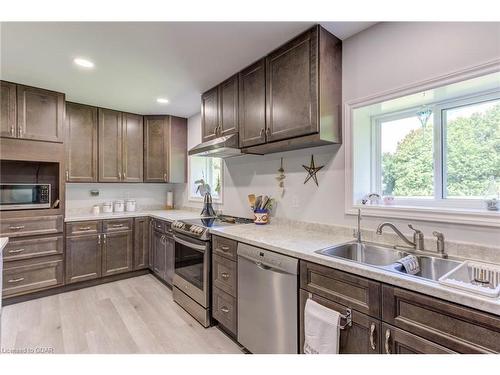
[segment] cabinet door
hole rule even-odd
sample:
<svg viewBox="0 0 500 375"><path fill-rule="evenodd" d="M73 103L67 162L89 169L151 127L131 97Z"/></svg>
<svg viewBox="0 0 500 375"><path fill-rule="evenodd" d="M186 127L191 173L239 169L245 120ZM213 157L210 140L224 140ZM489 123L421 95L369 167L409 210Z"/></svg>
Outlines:
<svg viewBox="0 0 500 375"><path fill-rule="evenodd" d="M163 279L165 278L166 264L166 254L164 240L166 236L162 233L157 231L153 231L153 272L161 278Z"/></svg>
<svg viewBox="0 0 500 375"><path fill-rule="evenodd" d="M174 268L175 260L175 242L173 237L166 235L164 240L165 254L165 275L164 279L168 284L173 285Z"/></svg>
<svg viewBox="0 0 500 375"><path fill-rule="evenodd" d="M117 232L103 234L102 277L106 276L130 271L133 269L132 258L133 248L132 231L125 231L121 232L117 231Z"/></svg>
<svg viewBox="0 0 500 375"><path fill-rule="evenodd" d="M166 182L167 178L166 171L167 161L168 153L167 155L168 146L166 134L168 122L168 116L146 116L144 119L144 158L144 182Z"/></svg>
<svg viewBox="0 0 500 375"><path fill-rule="evenodd" d="M318 28L313 28L294 39L266 57L266 85L267 93L266 97L267 103L266 111L267 117L267 142L274 141L310 134L318 131L318 78L318 53L317 49L318 39Z"/></svg>
<svg viewBox="0 0 500 375"><path fill-rule="evenodd" d="M0 87L1 91L0 96L1 105L0 110L0 137L6 137L15 138L17 135L17 124L16 101L16 85L12 83L0 81Z"/></svg>
<svg viewBox="0 0 500 375"><path fill-rule="evenodd" d="M122 118L123 124L122 128L123 146L123 172L122 180L128 182L143 182L143 117L135 114L123 113Z"/></svg>
<svg viewBox="0 0 500 375"><path fill-rule="evenodd" d="M266 140L265 135L266 123L265 112L266 108L265 91L265 58L245 69L239 73L239 135L240 147L246 147L265 143Z"/></svg>
<svg viewBox="0 0 500 375"><path fill-rule="evenodd" d="M217 137L217 133L219 125L218 106L218 87L216 87L202 94L201 103L201 115L202 137L203 142L211 140Z"/></svg>
<svg viewBox="0 0 500 375"><path fill-rule="evenodd" d="M134 218L134 270L148 268L149 262L149 219L146 217Z"/></svg>
<svg viewBox="0 0 500 375"><path fill-rule="evenodd" d="M451 354L456 352L437 344L402 330L383 323L382 327L383 337L383 353L388 354Z"/></svg>
<svg viewBox="0 0 500 375"><path fill-rule="evenodd" d="M32 87L17 85L17 107L18 137L24 139L55 142L63 143L63 134L63 130L65 99L64 94Z"/></svg>
<svg viewBox="0 0 500 375"><path fill-rule="evenodd" d="M238 132L238 79L237 75L236 74L219 85L219 117L220 127L219 136L233 134Z"/></svg>
<svg viewBox="0 0 500 375"><path fill-rule="evenodd" d="M98 128L99 134L98 138L99 148L99 182L120 182L122 175L122 112L99 108L99 123Z"/></svg>
<svg viewBox="0 0 500 375"><path fill-rule="evenodd" d="M89 106L68 102L66 105L66 141L65 145L66 151L66 182L97 182L97 108Z"/></svg>
<svg viewBox="0 0 500 375"><path fill-rule="evenodd" d="M339 354L377 354L381 353L381 321L352 309L352 325L340 331L340 341ZM300 312L299 316L300 322L300 352L303 353L304 341L304 310L306 302L309 297L309 293L301 288L300 293ZM342 314L346 314L347 309L345 306L316 295L312 293L311 297L314 301L330 309L337 311ZM346 320L342 319L341 323L344 324Z"/></svg>
<svg viewBox="0 0 500 375"><path fill-rule="evenodd" d="M73 283L86 280L95 279L101 277L101 240L100 235L96 234L91 235L73 236L66 238L66 283Z"/></svg>

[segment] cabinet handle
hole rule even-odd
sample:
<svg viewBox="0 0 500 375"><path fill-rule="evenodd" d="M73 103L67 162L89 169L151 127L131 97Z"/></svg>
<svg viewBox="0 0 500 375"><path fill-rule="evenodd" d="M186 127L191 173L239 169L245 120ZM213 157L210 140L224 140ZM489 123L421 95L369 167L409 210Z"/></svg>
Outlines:
<svg viewBox="0 0 500 375"><path fill-rule="evenodd" d="M20 253L25 251L25 249L23 248L19 248L21 249L13 249L8 251L9 254L15 254Z"/></svg>
<svg viewBox="0 0 500 375"><path fill-rule="evenodd" d="M119 228L124 227L124 224L115 224L111 225L113 228Z"/></svg>
<svg viewBox="0 0 500 375"><path fill-rule="evenodd" d="M222 278L227 279L230 277L230 274L226 272L222 272L221 275Z"/></svg>
<svg viewBox="0 0 500 375"><path fill-rule="evenodd" d="M229 310L226 306L222 306L224 307L221 307L221 311L224 313L228 313L229 311Z"/></svg>
<svg viewBox="0 0 500 375"><path fill-rule="evenodd" d="M269 137L271 136L271 132L270 128L266 128L266 136Z"/></svg>
<svg viewBox="0 0 500 375"><path fill-rule="evenodd" d="M21 226L9 226L9 230L14 231L21 230L25 228L25 226L23 225L19 225Z"/></svg>
<svg viewBox="0 0 500 375"><path fill-rule="evenodd" d="M126 177L126 172L123 172L123 178L125 181Z"/></svg>
<svg viewBox="0 0 500 375"><path fill-rule="evenodd" d="M263 127L260 131L260 138L263 138L265 130Z"/></svg>
<svg viewBox="0 0 500 375"><path fill-rule="evenodd" d="M10 132L11 136L15 136L15 130L14 126L11 126L10 128Z"/></svg>
<svg viewBox="0 0 500 375"><path fill-rule="evenodd" d="M122 180L122 176L121 172L118 172L118 176L120 181Z"/></svg>
<svg viewBox="0 0 500 375"><path fill-rule="evenodd" d="M103 243L106 244L106 234L103 234Z"/></svg>
<svg viewBox="0 0 500 375"><path fill-rule="evenodd" d="M69 179L69 170L67 170L65 171L66 177L66 181L70 180Z"/></svg>
<svg viewBox="0 0 500 375"><path fill-rule="evenodd" d="M385 335L385 350L386 354L391 354L390 346L389 344L391 333L390 329L387 329Z"/></svg>
<svg viewBox="0 0 500 375"><path fill-rule="evenodd" d="M165 172L163 178L164 182L167 182L167 175Z"/></svg>
<svg viewBox="0 0 500 375"><path fill-rule="evenodd" d="M20 282L26 279L24 277L20 277L15 279L10 279L9 278L8 283L15 283Z"/></svg>
<svg viewBox="0 0 500 375"><path fill-rule="evenodd" d="M98 245L101 245L101 236L99 233L98 238Z"/></svg>
<svg viewBox="0 0 500 375"><path fill-rule="evenodd" d="M374 338L376 327L375 323L372 322L370 326L370 345L372 349L372 350L376 350L376 346Z"/></svg>
<svg viewBox="0 0 500 375"><path fill-rule="evenodd" d="M79 227L78 230L81 231L87 231L93 229L89 226L85 227Z"/></svg>
<svg viewBox="0 0 500 375"><path fill-rule="evenodd" d="M223 245L221 245L220 248L222 251L226 252L230 250L229 246Z"/></svg>

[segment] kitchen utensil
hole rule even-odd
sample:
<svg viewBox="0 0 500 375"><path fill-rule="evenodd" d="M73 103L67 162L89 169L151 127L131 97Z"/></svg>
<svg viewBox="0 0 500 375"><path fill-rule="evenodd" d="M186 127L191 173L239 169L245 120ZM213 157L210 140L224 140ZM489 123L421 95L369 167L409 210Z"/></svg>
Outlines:
<svg viewBox="0 0 500 375"><path fill-rule="evenodd" d="M113 211L113 203L111 202L105 202L104 204L103 202L102 211L104 213L112 213Z"/></svg>
<svg viewBox="0 0 500 375"><path fill-rule="evenodd" d="M254 209L256 210L260 208L260 205L262 201L262 196L257 196L255 202Z"/></svg>
<svg viewBox="0 0 500 375"><path fill-rule="evenodd" d="M262 202L260 206L260 209L266 209L266 206L269 200L269 197L266 195L265 195L262 200Z"/></svg>
<svg viewBox="0 0 500 375"><path fill-rule="evenodd" d="M255 202L256 198L254 194L249 194L248 197L248 201L251 208L254 209L255 207Z"/></svg>
<svg viewBox="0 0 500 375"><path fill-rule="evenodd" d="M116 200L114 203L114 212L124 212L124 206L125 208L124 200Z"/></svg>
<svg viewBox="0 0 500 375"><path fill-rule="evenodd" d="M136 210L136 200L132 199L127 199L125 202L125 210L128 212L135 212Z"/></svg>

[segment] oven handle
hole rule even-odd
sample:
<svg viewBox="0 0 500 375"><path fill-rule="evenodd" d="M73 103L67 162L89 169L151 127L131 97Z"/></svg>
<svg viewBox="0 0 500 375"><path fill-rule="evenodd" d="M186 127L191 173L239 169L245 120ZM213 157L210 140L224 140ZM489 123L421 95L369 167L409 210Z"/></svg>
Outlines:
<svg viewBox="0 0 500 375"><path fill-rule="evenodd" d="M198 245L188 241L181 239L178 237L174 235L173 237L175 241L176 242L180 244L199 251L204 252L206 251L206 245Z"/></svg>

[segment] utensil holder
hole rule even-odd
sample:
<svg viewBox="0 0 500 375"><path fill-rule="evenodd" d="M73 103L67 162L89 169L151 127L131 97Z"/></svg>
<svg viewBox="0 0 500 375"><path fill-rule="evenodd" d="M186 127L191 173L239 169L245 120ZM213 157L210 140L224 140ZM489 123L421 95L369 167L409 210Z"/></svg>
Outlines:
<svg viewBox="0 0 500 375"><path fill-rule="evenodd" d="M256 209L254 212L254 223L258 225L264 225L268 223L269 221L269 210L267 209Z"/></svg>

